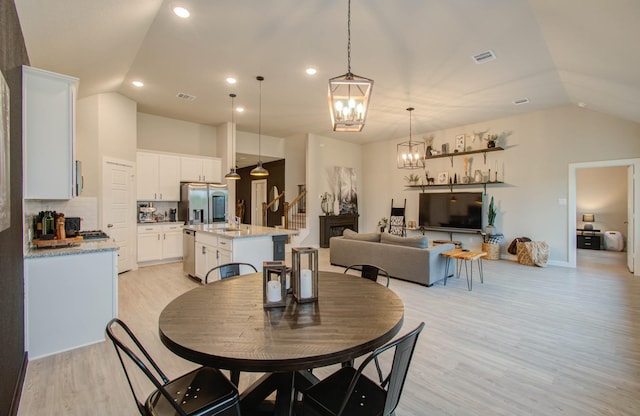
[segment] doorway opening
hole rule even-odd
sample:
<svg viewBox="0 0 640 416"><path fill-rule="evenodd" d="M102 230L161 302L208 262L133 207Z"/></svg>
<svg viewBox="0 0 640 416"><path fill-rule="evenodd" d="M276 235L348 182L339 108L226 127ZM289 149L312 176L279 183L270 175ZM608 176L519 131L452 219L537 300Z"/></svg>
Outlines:
<svg viewBox="0 0 640 416"><path fill-rule="evenodd" d="M568 240L569 265L576 268L577 256L577 236L576 229L581 222L582 217L577 218L577 178L579 169L601 168L608 167L623 167L627 172L627 206L626 208L627 222L625 231L627 236L626 241L627 253L626 257L628 270L636 275L640 275L640 267L635 267L638 263L639 257L636 248L638 245L638 236L636 218L639 218L638 211L640 207L639 198L638 181L635 180L635 172L640 170L640 159L627 159L623 160L599 161L593 162L575 163L569 165L568 220Z"/></svg>
<svg viewBox="0 0 640 416"><path fill-rule="evenodd" d="M263 218L262 211L263 203L267 203L267 179L262 179L258 180L252 180L251 185L251 225L265 226L268 224L263 224Z"/></svg>

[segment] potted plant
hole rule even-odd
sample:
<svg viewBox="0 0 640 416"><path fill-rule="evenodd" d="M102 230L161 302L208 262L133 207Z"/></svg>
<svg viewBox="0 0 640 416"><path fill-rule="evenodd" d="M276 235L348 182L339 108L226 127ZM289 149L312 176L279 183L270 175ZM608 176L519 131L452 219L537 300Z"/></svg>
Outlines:
<svg viewBox="0 0 640 416"><path fill-rule="evenodd" d="M497 212L495 209L494 204L494 198L492 195L490 202L487 212L488 224L485 230L487 234L491 235L495 234L495 220Z"/></svg>
<svg viewBox="0 0 640 416"><path fill-rule="evenodd" d="M420 178L417 174L411 174L405 177L403 178L409 182L409 185L417 185Z"/></svg>
<svg viewBox="0 0 640 416"><path fill-rule="evenodd" d="M488 135L487 138L483 139L487 141L487 148L495 148L497 144L498 139L498 135L494 134L495 135Z"/></svg>
<svg viewBox="0 0 640 416"><path fill-rule="evenodd" d="M382 217L378 222L378 224L377 224L380 229L381 234L382 233L386 227L388 223L388 219L386 217Z"/></svg>

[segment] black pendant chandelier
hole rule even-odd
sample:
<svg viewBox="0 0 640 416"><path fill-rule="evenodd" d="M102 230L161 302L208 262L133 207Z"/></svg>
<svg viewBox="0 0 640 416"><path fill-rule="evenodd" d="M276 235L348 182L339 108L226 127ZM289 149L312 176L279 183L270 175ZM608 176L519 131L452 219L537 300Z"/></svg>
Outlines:
<svg viewBox="0 0 640 416"><path fill-rule="evenodd" d="M328 97L333 130L345 132L360 132L364 126L368 109L373 84L373 80L355 75L351 71L351 1L348 1L348 39L347 56L348 60L347 73L343 75L329 79L328 92Z"/></svg>
<svg viewBox="0 0 640 416"><path fill-rule="evenodd" d="M260 87L259 100L259 155L257 166L251 170L250 175L258 177L265 177L269 175L269 172L262 166L261 155L261 118L262 96L262 82L265 78L261 76L257 76L256 78L259 82Z"/></svg>
<svg viewBox="0 0 640 416"><path fill-rule="evenodd" d="M425 148L425 142L412 142L412 120L411 115L414 108L410 107L406 109L409 113L410 118L409 129L409 140L401 143L397 145L397 167L401 169L413 169L424 168Z"/></svg>
<svg viewBox="0 0 640 416"><path fill-rule="evenodd" d="M240 180L241 176L237 173L237 169L235 165L235 130L236 130L234 122L234 110L235 112L234 104L234 100L237 94L228 94L231 98L231 130L232 134L231 145L231 152L232 156L230 162L231 167L229 173L225 174L225 179L230 180Z"/></svg>

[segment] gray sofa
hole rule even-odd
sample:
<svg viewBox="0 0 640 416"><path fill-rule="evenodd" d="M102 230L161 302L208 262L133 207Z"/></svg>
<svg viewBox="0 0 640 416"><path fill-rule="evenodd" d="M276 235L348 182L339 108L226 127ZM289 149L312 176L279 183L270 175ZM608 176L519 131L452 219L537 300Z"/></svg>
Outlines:
<svg viewBox="0 0 640 416"><path fill-rule="evenodd" d="M346 229L342 237L331 237L330 242L330 261L331 265L347 266L357 264L372 264L383 268L393 277L429 286L444 278L446 260L441 253L455 248L453 244L443 244L429 247L427 237L399 237L384 233L375 233L359 234Z"/></svg>

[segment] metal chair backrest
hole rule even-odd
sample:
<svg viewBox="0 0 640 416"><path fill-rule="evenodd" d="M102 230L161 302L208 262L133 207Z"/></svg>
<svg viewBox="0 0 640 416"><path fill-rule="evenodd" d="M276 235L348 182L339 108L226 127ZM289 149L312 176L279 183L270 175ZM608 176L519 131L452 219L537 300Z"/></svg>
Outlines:
<svg viewBox="0 0 640 416"><path fill-rule="evenodd" d="M386 277L386 287L389 287L390 279L389 273L384 269L374 265L366 264L355 264L347 267L344 271L345 275L349 270L361 270L361 277L366 278L375 282L380 275Z"/></svg>
<svg viewBox="0 0 640 416"><path fill-rule="evenodd" d="M386 399L382 415L392 415L399 402L406 378L412 357L419 336L425 325L423 321L417 328L397 339L377 349L366 358L358 368L346 392L345 398L337 415L341 416L351 395L353 394L358 380L367 365L372 361L376 360L381 354L390 349L395 348L394 356L391 368L387 376L383 376L378 368L378 373L381 387L387 390Z"/></svg>
<svg viewBox="0 0 640 416"><path fill-rule="evenodd" d="M128 383L141 415L147 415L146 408L136 393L130 376L124 361L123 355L129 358L145 375L175 409L180 416L186 416L186 414L174 401L172 397L163 386L170 381L169 380L125 323L118 318L114 318L107 324L106 331L109 338L113 343L122 367L125 373ZM132 342L157 374L157 377L140 357L114 333L114 328L117 326L121 327Z"/></svg>
<svg viewBox="0 0 640 416"><path fill-rule="evenodd" d="M253 265L249 263L239 262L231 262L233 263L228 263L217 266L208 271L205 277L204 283L207 284L209 280L209 276L212 272L219 271L220 275L220 279L224 279L236 276L241 275L241 266L245 266L253 270L253 272L257 272L257 269Z"/></svg>

